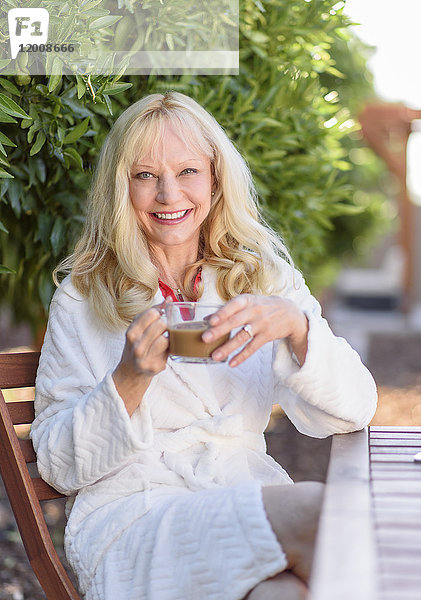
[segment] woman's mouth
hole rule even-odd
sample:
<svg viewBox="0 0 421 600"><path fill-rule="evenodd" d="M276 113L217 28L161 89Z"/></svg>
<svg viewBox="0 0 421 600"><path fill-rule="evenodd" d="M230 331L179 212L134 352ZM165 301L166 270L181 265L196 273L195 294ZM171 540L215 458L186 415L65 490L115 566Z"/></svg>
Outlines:
<svg viewBox="0 0 421 600"><path fill-rule="evenodd" d="M171 212L159 212L149 213L154 220L163 224L167 224L169 225L173 224L178 223L186 219L193 209L188 209L184 210Z"/></svg>

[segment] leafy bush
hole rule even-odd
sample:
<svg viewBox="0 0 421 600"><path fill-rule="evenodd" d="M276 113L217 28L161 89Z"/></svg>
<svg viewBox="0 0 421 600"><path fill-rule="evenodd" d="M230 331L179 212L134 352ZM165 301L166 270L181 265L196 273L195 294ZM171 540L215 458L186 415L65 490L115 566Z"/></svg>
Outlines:
<svg viewBox="0 0 421 600"><path fill-rule="evenodd" d="M0 198L0 230L2 300L14 307L14 317L42 327L53 288L50 273L60 258L70 252L82 225L87 191L99 150L113 120L126 106L147 93L175 89L191 95L207 108L225 128L247 160L255 177L265 217L284 237L297 264L312 281L325 284L341 251L351 246L357 230L359 236L368 235L377 224L382 209L377 201L374 207L359 203L354 184L356 165L347 159L351 149L361 144L349 135L359 129L355 123L356 99L371 94L371 83L360 76L365 63L363 49L349 46L352 38L340 5L330 0L242 0L240 12L240 74L236 76L155 76L105 77L66 76L51 78L39 76L0 77ZM344 66L356 52L358 72L347 72L345 77L335 63L335 52ZM349 227L342 223L355 223Z"/></svg>

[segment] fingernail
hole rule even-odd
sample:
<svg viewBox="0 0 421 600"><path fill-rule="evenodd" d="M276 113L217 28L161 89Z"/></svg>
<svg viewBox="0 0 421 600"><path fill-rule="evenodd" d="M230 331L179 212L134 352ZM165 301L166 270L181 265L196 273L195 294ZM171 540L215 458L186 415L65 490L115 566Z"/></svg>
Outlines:
<svg viewBox="0 0 421 600"><path fill-rule="evenodd" d="M212 338L213 337L211 332L207 331L203 334L202 335L202 340L205 342L209 342Z"/></svg>
<svg viewBox="0 0 421 600"><path fill-rule="evenodd" d="M223 355L222 352L218 351L212 354L212 359L213 357L216 361L217 360L221 359Z"/></svg>
<svg viewBox="0 0 421 600"><path fill-rule="evenodd" d="M216 315L212 315L209 320L210 324L213 325L217 324L220 320L220 318Z"/></svg>

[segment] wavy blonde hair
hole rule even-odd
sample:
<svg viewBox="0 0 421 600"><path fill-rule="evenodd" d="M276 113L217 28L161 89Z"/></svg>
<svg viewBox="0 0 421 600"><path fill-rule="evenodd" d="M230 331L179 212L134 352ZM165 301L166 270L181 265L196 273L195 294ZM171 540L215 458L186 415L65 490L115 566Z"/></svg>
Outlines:
<svg viewBox="0 0 421 600"><path fill-rule="evenodd" d="M204 263L216 269L217 292L226 301L242 293L270 294L281 290L284 284L285 272L281 267L280 255L292 262L283 241L263 222L258 210L257 196L250 172L244 160L215 119L193 99L178 92L168 92L164 94L152 94L138 101L122 113L113 126L103 146L90 192L85 226L73 253L59 264L54 273L54 280L58 285L58 273L71 273L72 284L89 302L95 314L105 326L112 329L127 326L136 315L150 306L158 288L158 271L151 258L146 237L138 223L129 195L130 169L134 163L150 152L156 152L162 140L165 126L169 120L182 139L187 139L191 147L210 158L215 191L209 214L202 225L197 261L185 268L183 293L192 299L194 274ZM197 293L200 298L204 288L200 286Z"/></svg>

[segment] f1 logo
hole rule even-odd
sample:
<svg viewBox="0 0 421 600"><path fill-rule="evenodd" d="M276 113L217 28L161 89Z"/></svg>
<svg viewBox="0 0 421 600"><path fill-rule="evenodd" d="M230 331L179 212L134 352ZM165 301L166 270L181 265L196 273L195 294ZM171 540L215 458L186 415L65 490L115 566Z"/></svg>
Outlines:
<svg viewBox="0 0 421 600"><path fill-rule="evenodd" d="M8 11L8 22L10 39L11 55L12 59L16 58L21 44L24 46L27 44L46 44L48 37L49 15L47 10L43 8L14 8Z"/></svg>

